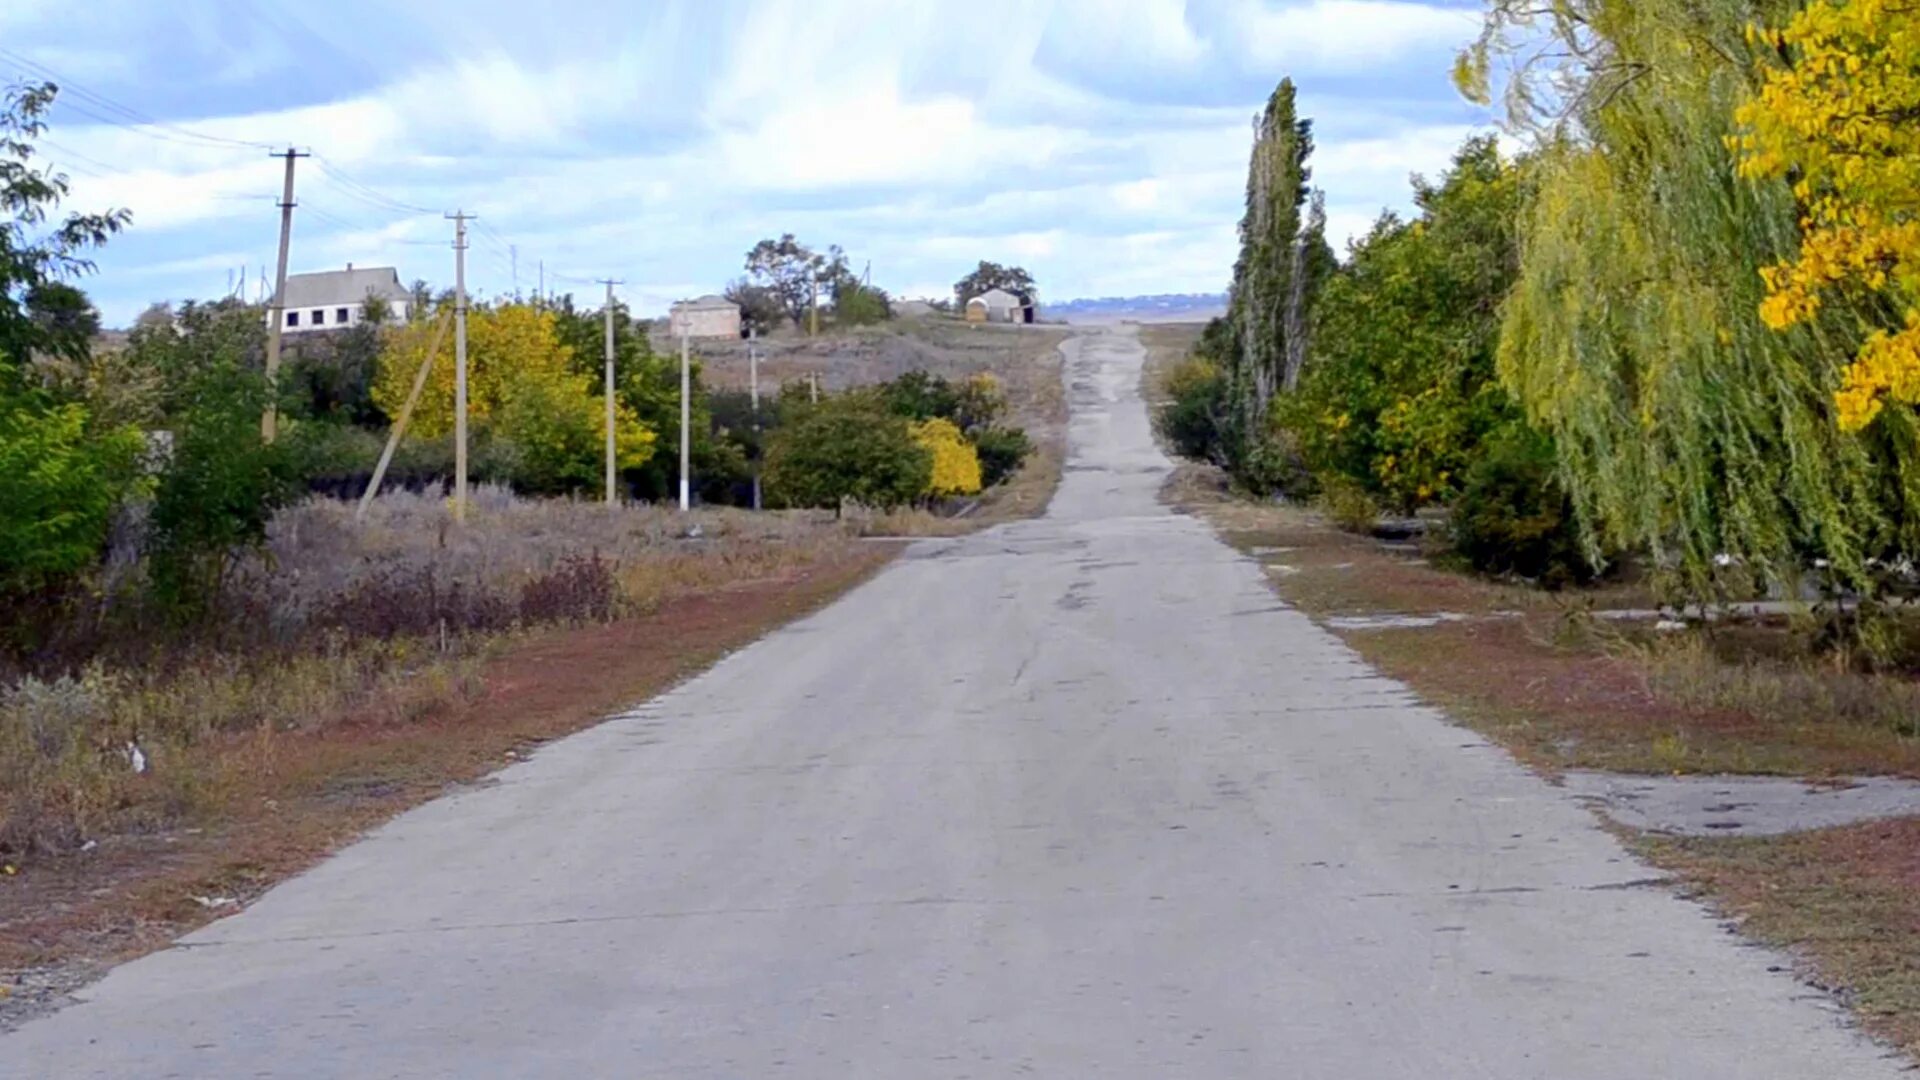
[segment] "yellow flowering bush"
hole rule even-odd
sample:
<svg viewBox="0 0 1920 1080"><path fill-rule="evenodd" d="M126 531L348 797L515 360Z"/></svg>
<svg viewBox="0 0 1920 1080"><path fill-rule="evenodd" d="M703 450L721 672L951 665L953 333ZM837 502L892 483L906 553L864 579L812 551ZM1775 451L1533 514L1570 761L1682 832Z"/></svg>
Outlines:
<svg viewBox="0 0 1920 1080"><path fill-rule="evenodd" d="M935 418L912 425L912 434L915 441L931 454L932 466L927 493L936 497L973 494L982 489L981 464L976 450L965 438L958 426L945 418Z"/></svg>
<svg viewBox="0 0 1920 1080"><path fill-rule="evenodd" d="M1730 141L1740 155L1739 170L1748 179L1790 177L1801 212L1802 239L1797 259L1762 271L1769 293L1759 312L1766 324L1780 331L1809 321L1821 310L1823 298L1837 288L1884 295L1899 314L1892 324L1873 331L1846 372L1836 403L1842 428L1855 431L1871 423L1888 401L1920 404L1920 10L1904 0L1814 0L1779 29L1753 29L1754 39L1790 61L1764 70L1761 88L1735 115L1743 130Z"/></svg>

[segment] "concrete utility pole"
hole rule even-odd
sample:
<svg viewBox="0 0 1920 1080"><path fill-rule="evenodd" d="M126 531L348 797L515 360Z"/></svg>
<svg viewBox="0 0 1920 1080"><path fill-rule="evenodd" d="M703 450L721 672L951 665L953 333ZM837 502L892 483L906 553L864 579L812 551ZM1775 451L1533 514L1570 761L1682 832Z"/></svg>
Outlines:
<svg viewBox="0 0 1920 1080"><path fill-rule="evenodd" d="M762 509L761 483L762 431L758 377L757 328L750 328L748 350L750 373L750 394L754 439L754 459L752 463L752 508L757 511Z"/></svg>
<svg viewBox="0 0 1920 1080"><path fill-rule="evenodd" d="M536 306L543 311L546 305L546 296L544 266L544 259L538 261L539 271L538 289L536 299Z"/></svg>
<svg viewBox="0 0 1920 1080"><path fill-rule="evenodd" d="M467 296L465 282L465 254L468 247L466 224L473 216L457 211L448 217L456 222L454 249L456 254L455 340L456 346L455 369L455 473L454 514L456 522L464 522L467 508L468 471Z"/></svg>
<svg viewBox="0 0 1920 1080"><path fill-rule="evenodd" d="M681 512L690 511L690 393L690 348L688 332L683 324L681 336L680 449L679 504Z"/></svg>
<svg viewBox="0 0 1920 1080"><path fill-rule="evenodd" d="M269 313L270 323L265 363L266 376L270 389L276 385L280 363L285 315L285 293L294 205L295 162L299 158L311 156L289 147L283 154L273 154L285 159L283 194L280 204L281 218L277 265L276 286ZM262 415L261 428L263 440L271 443L277 435L277 413L271 397Z"/></svg>
<svg viewBox="0 0 1920 1080"><path fill-rule="evenodd" d="M818 336L818 286L817 271L810 273L810 325L809 336Z"/></svg>
<svg viewBox="0 0 1920 1080"><path fill-rule="evenodd" d="M616 505L615 367L614 286L622 282L615 279L602 279L607 288L604 312L605 336L604 394L605 402L605 501L610 508Z"/></svg>

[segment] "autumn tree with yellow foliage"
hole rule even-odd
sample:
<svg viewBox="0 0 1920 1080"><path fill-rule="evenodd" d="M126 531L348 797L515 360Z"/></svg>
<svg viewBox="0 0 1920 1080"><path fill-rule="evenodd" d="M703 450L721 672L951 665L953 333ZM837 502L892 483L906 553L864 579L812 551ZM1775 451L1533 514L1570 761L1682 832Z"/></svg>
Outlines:
<svg viewBox="0 0 1920 1080"><path fill-rule="evenodd" d="M1802 210L1802 238L1797 257L1762 271L1769 294L1759 310L1765 323L1780 331L1812 321L1835 293L1865 298L1869 321L1878 315L1836 395L1840 425L1855 432L1871 423L1889 402L1920 405L1920 8L1905 0L1815 0L1777 29L1755 28L1752 36L1785 60L1766 69L1758 94L1736 113L1743 130L1733 139L1743 176L1754 179L1788 178Z"/></svg>
<svg viewBox="0 0 1920 1080"><path fill-rule="evenodd" d="M468 320L468 418L479 436L507 443L514 487L530 493L555 494L593 488L601 475L605 428L604 402L593 379L577 371L572 349L560 340L554 315L520 303L471 309ZM374 402L390 416L396 416L410 391L419 367L435 337L433 320L422 320L388 331L373 389ZM452 343L443 339L410 424L411 431L425 438L443 437L454 428L454 364ZM657 435L642 423L630 405L620 401L615 413L616 463L621 470L642 467L652 456Z"/></svg>

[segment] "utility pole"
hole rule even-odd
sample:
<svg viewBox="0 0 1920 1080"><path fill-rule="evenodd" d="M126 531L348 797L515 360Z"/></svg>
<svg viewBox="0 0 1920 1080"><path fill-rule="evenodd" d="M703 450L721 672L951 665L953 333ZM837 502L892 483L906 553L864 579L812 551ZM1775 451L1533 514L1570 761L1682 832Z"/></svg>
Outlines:
<svg viewBox="0 0 1920 1080"><path fill-rule="evenodd" d="M679 505L682 512L690 510L690 348L687 327L683 324L681 336L680 447Z"/></svg>
<svg viewBox="0 0 1920 1080"><path fill-rule="evenodd" d="M615 364L614 285L622 283L615 279L602 279L607 288L604 312L605 336L604 392L605 404L605 499L609 508L616 506Z"/></svg>
<svg viewBox="0 0 1920 1080"><path fill-rule="evenodd" d="M465 254L468 246L466 223L473 217L462 210L446 216L456 222L455 252L456 257L455 336L456 350L455 365L455 478L454 509L455 521L463 523L466 515L468 480L467 296L465 281Z"/></svg>
<svg viewBox="0 0 1920 1080"><path fill-rule="evenodd" d="M809 336L818 336L818 286L817 271L811 271L810 276L810 325Z"/></svg>
<svg viewBox="0 0 1920 1080"><path fill-rule="evenodd" d="M281 216L275 292L270 310L270 324L265 363L265 370L270 395L274 394L280 363L285 315L285 292L294 204L295 163L298 158L310 156L289 147L284 153L272 155L285 158L283 194L280 204ZM277 432L277 414L271 396L262 416L261 429L263 440L270 443L275 439Z"/></svg>
<svg viewBox="0 0 1920 1080"><path fill-rule="evenodd" d="M748 350L750 373L750 394L754 439L754 459L752 463L752 508L756 511L762 510L761 479L761 461L764 455L758 379L757 328L750 328Z"/></svg>
<svg viewBox="0 0 1920 1080"><path fill-rule="evenodd" d="M817 405L819 398L819 381L817 372L809 372L808 375L810 391L810 402Z"/></svg>
<svg viewBox="0 0 1920 1080"><path fill-rule="evenodd" d="M546 296L544 266L544 259L538 260L539 271L537 301L537 307L544 311L546 304Z"/></svg>
<svg viewBox="0 0 1920 1080"><path fill-rule="evenodd" d="M510 260L510 274L513 293L516 303L521 299L518 287L517 266L517 244L509 244Z"/></svg>

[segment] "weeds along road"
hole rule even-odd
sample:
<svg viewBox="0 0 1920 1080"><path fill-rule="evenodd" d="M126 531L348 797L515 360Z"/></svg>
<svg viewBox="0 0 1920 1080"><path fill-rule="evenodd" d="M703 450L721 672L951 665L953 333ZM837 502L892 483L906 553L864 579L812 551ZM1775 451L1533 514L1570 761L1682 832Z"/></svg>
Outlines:
<svg viewBox="0 0 1920 1080"><path fill-rule="evenodd" d="M1073 461L1048 516L955 541L929 541L840 603L782 631L632 714L550 747L487 786L426 805L175 948L127 965L84 993L88 1000L0 1039L0 1073L10 1077L722 1077L1555 1078L1677 1077L1736 1080L1895 1077L1898 1066L1846 1028L1833 1008L1648 877L1574 802L1372 672L1264 587L1258 568L1155 500L1169 465L1154 447L1136 388L1143 350L1129 331L1109 329L1067 343Z"/></svg>

